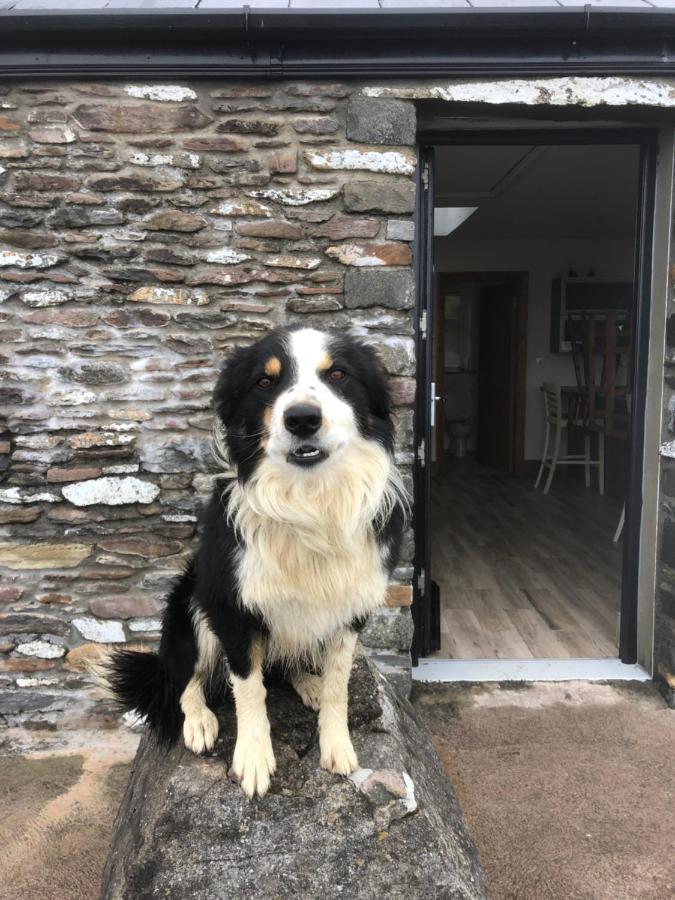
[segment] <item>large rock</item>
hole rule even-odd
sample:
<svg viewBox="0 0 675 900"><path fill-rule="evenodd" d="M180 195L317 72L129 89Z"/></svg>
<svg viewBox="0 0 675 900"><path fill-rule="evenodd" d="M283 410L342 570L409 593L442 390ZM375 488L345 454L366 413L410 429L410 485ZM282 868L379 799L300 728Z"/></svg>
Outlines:
<svg viewBox="0 0 675 900"><path fill-rule="evenodd" d="M315 714L303 707L293 691L273 686L267 697L278 769L267 797L250 803L227 776L236 730L230 704L221 714L221 736L210 758L196 758L181 746L168 753L159 752L147 737L141 743L130 783L115 824L112 847L103 878L102 900L130 900L141 897L169 897L173 900L235 898L389 898L486 898L486 891L475 848L467 834L456 799L428 737L408 703L399 699L363 656L356 661L350 686L350 726L362 768L350 778L337 777L319 769Z"/></svg>

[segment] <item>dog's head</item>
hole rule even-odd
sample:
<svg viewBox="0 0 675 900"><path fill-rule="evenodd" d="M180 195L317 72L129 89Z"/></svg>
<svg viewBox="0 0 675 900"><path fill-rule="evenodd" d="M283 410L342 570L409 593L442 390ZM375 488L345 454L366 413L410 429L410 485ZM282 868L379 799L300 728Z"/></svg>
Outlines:
<svg viewBox="0 0 675 900"><path fill-rule="evenodd" d="M365 439L377 442L389 453L393 453L393 429L390 410L390 396L385 371L374 350L356 337L303 328L271 333L253 345L233 350L223 368L215 390L216 411L224 427L229 455L241 480L246 480L263 457L281 467L289 467L289 474L316 473L338 462L355 442Z"/></svg>

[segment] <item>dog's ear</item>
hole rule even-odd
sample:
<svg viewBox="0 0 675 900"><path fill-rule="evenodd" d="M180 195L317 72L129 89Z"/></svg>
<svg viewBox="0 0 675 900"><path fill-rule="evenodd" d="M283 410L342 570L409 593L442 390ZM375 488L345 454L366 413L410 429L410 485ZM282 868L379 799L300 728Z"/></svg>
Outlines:
<svg viewBox="0 0 675 900"><path fill-rule="evenodd" d="M214 392L214 404L217 415L226 429L230 425L235 414L237 405L242 396L246 383L251 364L251 348L238 346L232 349L225 361L216 384Z"/></svg>
<svg viewBox="0 0 675 900"><path fill-rule="evenodd" d="M389 377L383 362L373 345L364 341L359 341L362 352L361 356L365 370L364 379L368 386L368 396L371 414L377 418L386 422L390 421L392 408L391 393L389 385Z"/></svg>

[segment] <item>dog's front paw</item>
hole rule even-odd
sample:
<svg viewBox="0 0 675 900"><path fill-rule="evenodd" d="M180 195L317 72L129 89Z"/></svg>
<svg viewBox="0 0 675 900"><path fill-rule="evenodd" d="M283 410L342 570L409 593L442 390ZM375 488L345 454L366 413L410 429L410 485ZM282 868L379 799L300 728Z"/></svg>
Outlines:
<svg viewBox="0 0 675 900"><path fill-rule="evenodd" d="M276 764L270 737L263 738L238 739L235 748L232 766L230 772L231 776L239 782L241 789L250 800L256 795L262 797L269 790L270 780L276 769Z"/></svg>
<svg viewBox="0 0 675 900"><path fill-rule="evenodd" d="M183 728L184 743L189 750L196 754L211 750L215 744L219 731L219 723L215 714L208 707L204 707L185 717Z"/></svg>
<svg viewBox="0 0 675 900"><path fill-rule="evenodd" d="M316 711L320 710L320 700L322 680L320 676L306 673L297 676L293 681L293 685L304 705Z"/></svg>
<svg viewBox="0 0 675 900"><path fill-rule="evenodd" d="M320 762L321 767L336 774L349 775L358 768L358 760L349 736L349 734L320 742L321 754Z"/></svg>

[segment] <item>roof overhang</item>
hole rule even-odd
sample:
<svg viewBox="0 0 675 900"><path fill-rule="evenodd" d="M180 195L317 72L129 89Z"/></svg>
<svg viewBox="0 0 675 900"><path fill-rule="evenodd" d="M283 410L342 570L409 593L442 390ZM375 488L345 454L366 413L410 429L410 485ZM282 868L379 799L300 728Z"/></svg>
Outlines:
<svg viewBox="0 0 675 900"><path fill-rule="evenodd" d="M578 8L498 8L388 9L251 9L227 10L191 9L17 10L0 12L0 77L57 77L90 75L100 77L134 74L257 77L410 77L548 74L675 74L675 9Z"/></svg>

